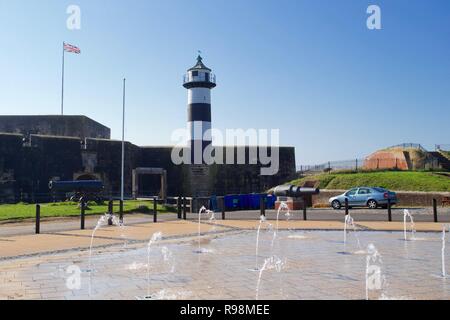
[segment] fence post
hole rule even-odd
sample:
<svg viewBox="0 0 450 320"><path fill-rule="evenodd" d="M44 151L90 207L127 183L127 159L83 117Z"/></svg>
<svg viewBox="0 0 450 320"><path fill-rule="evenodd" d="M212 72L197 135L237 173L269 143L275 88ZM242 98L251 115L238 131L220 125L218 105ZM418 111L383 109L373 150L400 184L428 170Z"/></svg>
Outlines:
<svg viewBox="0 0 450 320"><path fill-rule="evenodd" d="M225 208L225 197L222 197L221 204L222 216L222 220L225 220L226 217L225 216L226 211Z"/></svg>
<svg viewBox="0 0 450 320"><path fill-rule="evenodd" d="M40 234L40 206L38 203L36 206L36 225L35 232L36 234Z"/></svg>
<svg viewBox="0 0 450 320"><path fill-rule="evenodd" d="M438 221L437 203L437 201L434 197L433 199L433 208L434 222L437 223Z"/></svg>
<svg viewBox="0 0 450 320"><path fill-rule="evenodd" d="M158 198L154 197L153 202L153 219L154 223L157 223L157 199Z"/></svg>
<svg viewBox="0 0 450 320"><path fill-rule="evenodd" d="M113 200L110 200L108 203L108 213L110 216L108 220L108 225L112 226L113 224Z"/></svg>
<svg viewBox="0 0 450 320"><path fill-rule="evenodd" d="M306 199L307 198L303 197L303 220L306 221L307 221L307 206Z"/></svg>
<svg viewBox="0 0 450 320"><path fill-rule="evenodd" d="M266 215L265 210L265 202L264 195L261 195L260 200L260 214L261 216L265 216Z"/></svg>
<svg viewBox="0 0 450 320"><path fill-rule="evenodd" d="M186 220L187 220L187 210L186 197L183 197L183 219Z"/></svg>
<svg viewBox="0 0 450 320"><path fill-rule="evenodd" d="M81 230L84 230L85 228L85 203L83 198L80 203L81 207Z"/></svg>
<svg viewBox="0 0 450 320"><path fill-rule="evenodd" d="M119 219L122 224L123 222L123 212L124 204L123 200L120 200L119 203Z"/></svg>
<svg viewBox="0 0 450 320"><path fill-rule="evenodd" d="M349 205L348 198L345 198L345 214L346 216L349 215Z"/></svg>
<svg viewBox="0 0 450 320"><path fill-rule="evenodd" d="M182 198L180 195L177 200L177 209L178 219L181 219L182 217Z"/></svg>
<svg viewBox="0 0 450 320"><path fill-rule="evenodd" d="M392 199L388 198L388 202L387 206L388 212L388 218L389 222L392 222L392 217L391 204L391 200Z"/></svg>

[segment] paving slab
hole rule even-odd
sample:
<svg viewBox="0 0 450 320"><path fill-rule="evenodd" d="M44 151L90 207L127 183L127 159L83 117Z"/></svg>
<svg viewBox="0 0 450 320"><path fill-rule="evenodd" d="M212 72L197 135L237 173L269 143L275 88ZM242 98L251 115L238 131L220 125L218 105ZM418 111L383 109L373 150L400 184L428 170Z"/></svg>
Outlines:
<svg viewBox="0 0 450 320"><path fill-rule="evenodd" d="M0 259L35 254L49 253L73 249L89 248L91 243L91 237L93 230L74 230L64 232L44 234L15 236L4 238L0 238ZM142 241L149 240L153 233L158 232L162 232L165 237L180 236L192 236L198 234L198 224L190 221L171 221L160 223L148 223L122 227L110 226L100 228L96 231L93 246L117 245L121 245L126 241ZM200 230L202 234L206 233L226 231L226 228L209 224L201 224Z"/></svg>
<svg viewBox="0 0 450 320"><path fill-rule="evenodd" d="M339 221L301 221L295 220L291 221L281 220L278 223L278 229L290 229L313 230L342 230L344 226L344 223ZM218 225L236 228L245 229L257 229L260 223L258 220L219 220L217 223ZM267 222L276 228L277 222L272 220Z"/></svg>
<svg viewBox="0 0 450 320"><path fill-rule="evenodd" d="M68 250L76 248L86 248L90 246L90 238L86 237L69 237L64 235L44 234L39 235L31 235L12 237L8 238L7 241L0 241L0 258L15 257L47 252L52 252ZM118 240L102 239L96 239L96 245L104 245L118 243Z"/></svg>
<svg viewBox="0 0 450 320"><path fill-rule="evenodd" d="M386 231L404 231L404 222L356 222L358 226L362 226L363 227L371 230ZM437 232L442 231L443 223L425 222L416 222L414 225L416 231L425 232ZM407 225L407 230L409 231L411 226L408 220Z"/></svg>

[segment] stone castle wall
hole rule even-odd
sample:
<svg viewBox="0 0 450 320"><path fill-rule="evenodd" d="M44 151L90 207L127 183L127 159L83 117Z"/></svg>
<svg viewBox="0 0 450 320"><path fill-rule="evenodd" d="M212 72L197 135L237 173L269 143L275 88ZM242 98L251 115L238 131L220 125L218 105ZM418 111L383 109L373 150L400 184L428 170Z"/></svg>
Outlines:
<svg viewBox="0 0 450 320"><path fill-rule="evenodd" d="M107 127L85 116L59 116L55 115L31 116L24 116L0 116L0 132L5 133L15 133L27 136L34 134L50 136L54 136L77 137L82 139L89 138L97 138L110 139L110 129Z"/></svg>
<svg viewBox="0 0 450 320"><path fill-rule="evenodd" d="M120 196L121 168L121 141L87 138L83 145L80 138L36 135L31 135L27 138L17 134L0 134L0 202L31 201L50 201L48 182L52 179L66 180L85 179L101 179L105 185L105 194L115 197ZM285 147L280 147L280 170L278 174L273 176L260 176L261 165L213 165L208 167L208 174L204 177L199 178L192 174L192 165L175 165L171 160L172 147L141 147L125 142L125 196L132 196L132 171L137 168L161 168L167 171L167 195L172 196L198 196L204 194L195 194L200 191L215 195L222 195L236 193L242 193L261 192L290 179L295 173L295 148Z"/></svg>

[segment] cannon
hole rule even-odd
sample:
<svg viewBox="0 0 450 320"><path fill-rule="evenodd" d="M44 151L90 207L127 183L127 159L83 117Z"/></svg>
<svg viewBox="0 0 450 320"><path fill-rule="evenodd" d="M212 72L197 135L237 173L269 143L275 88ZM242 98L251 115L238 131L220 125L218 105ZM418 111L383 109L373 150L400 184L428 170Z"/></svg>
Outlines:
<svg viewBox="0 0 450 320"><path fill-rule="evenodd" d="M102 197L101 195L104 189L103 182L98 180L84 180L80 181L49 181L49 188L53 195L62 194L71 194L70 199L72 201L80 201L82 200L86 202L90 200L93 200L97 202L102 202Z"/></svg>
<svg viewBox="0 0 450 320"><path fill-rule="evenodd" d="M317 188L308 188L300 187L292 185L280 185L282 186L278 186L274 189L273 194L278 197L283 197L298 198L308 196L316 195L320 193L320 190Z"/></svg>
<svg viewBox="0 0 450 320"><path fill-rule="evenodd" d="M306 221L306 207L312 205L312 196L320 193L320 190L317 188L310 188L300 187L292 185L282 185L277 187L273 190L273 194L278 198L275 204L275 207L278 211L279 205L283 202L287 204L290 210L295 210L304 209L304 218Z"/></svg>

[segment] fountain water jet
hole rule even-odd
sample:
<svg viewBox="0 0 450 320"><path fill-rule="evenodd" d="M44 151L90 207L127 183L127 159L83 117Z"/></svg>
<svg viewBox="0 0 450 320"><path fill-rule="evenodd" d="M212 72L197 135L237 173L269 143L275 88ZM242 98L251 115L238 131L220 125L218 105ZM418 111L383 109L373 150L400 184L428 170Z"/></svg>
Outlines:
<svg viewBox="0 0 450 320"><path fill-rule="evenodd" d="M362 249L358 234L357 230L353 217L349 214L345 216L344 225L344 247L346 247L347 241L347 239L348 227L352 227L354 235L357 241L357 244L359 251L356 252L358 253L362 252Z"/></svg>
<svg viewBox="0 0 450 320"><path fill-rule="evenodd" d="M255 259L255 268L253 269L249 269L252 271L260 271L258 264L259 246L260 232L263 225L264 224L268 224L269 226L270 227L272 225L267 223L267 220L265 216L263 215L260 216L260 221L257 230L256 242Z"/></svg>
<svg viewBox="0 0 450 320"><path fill-rule="evenodd" d="M206 212L206 207L202 206L199 211L198 216L199 214L198 221L198 248L197 253L201 253L201 245L200 240L201 242L201 215Z"/></svg>
<svg viewBox="0 0 450 320"><path fill-rule="evenodd" d="M264 271L274 269L279 273L283 269L286 264L286 259L282 260L276 256L271 256L265 260L263 265L259 272L259 273L256 290L256 300L258 300L259 296L260 285L262 277Z"/></svg>
<svg viewBox="0 0 450 320"><path fill-rule="evenodd" d="M276 227L274 231L272 240L271 245L271 250L273 253L273 248L275 240L276 240L279 229L279 216L281 211L286 211L285 215L289 220L290 216L290 211L288 206L286 202L282 201L279 206L277 213L276 220Z"/></svg>
<svg viewBox="0 0 450 320"><path fill-rule="evenodd" d="M407 241L408 241L407 234L407 218L409 218L410 222L411 232L411 236L409 240L414 240L415 236L415 231L416 233L415 227L414 220L409 210L405 209L404 212L404 240Z"/></svg>
<svg viewBox="0 0 450 320"><path fill-rule="evenodd" d="M212 223L213 223L213 227L211 231L215 231L217 227L217 221L215 216L215 212L212 210L206 210L206 214L209 214L210 215L209 222Z"/></svg>
<svg viewBox="0 0 450 320"><path fill-rule="evenodd" d="M159 300L166 299L165 295L160 293L165 293L165 289L156 294L150 295L150 256L151 250L156 244L162 240L162 232L155 232L152 236L147 245L147 265L146 263L147 271L147 295L142 297L137 296L136 299L139 300ZM163 246L160 250L162 257L162 263L169 266L169 273L175 273L175 265L173 256L172 251L167 248L169 247Z"/></svg>
<svg viewBox="0 0 450 320"><path fill-rule="evenodd" d="M162 234L161 232L157 232L153 234L149 241L147 245L147 296L143 299L150 299L150 274L150 254L152 245L161 240L162 238Z"/></svg>
<svg viewBox="0 0 450 320"><path fill-rule="evenodd" d="M123 223L115 216L111 214L107 213L104 214L104 215L100 217L91 235L90 247L89 252L88 269L86 270L89 274L89 296L91 296L91 273L93 272L92 267L92 250L95 234L98 229L104 226L108 226L108 221L112 221L113 225L118 226L123 229Z"/></svg>
<svg viewBox="0 0 450 320"><path fill-rule="evenodd" d="M441 274L443 278L447 278L446 270L445 257L446 239L446 235L447 229L450 227L447 225L443 225L442 236L442 241L441 258L442 270L442 274Z"/></svg>
<svg viewBox="0 0 450 320"><path fill-rule="evenodd" d="M209 222L214 221L214 225L213 230L215 230L216 226L216 222L215 215L214 211L209 210L204 206L202 206L199 211L198 216L199 214L198 223L198 249L195 251L194 252L199 254L208 252L208 250L203 250L201 247L201 218L202 214L210 215L210 217Z"/></svg>
<svg viewBox="0 0 450 320"><path fill-rule="evenodd" d="M163 258L163 262L168 265L169 265L170 269L169 270L170 273L174 273L175 269L174 260L172 252L166 247L162 247L161 250L161 251Z"/></svg>

